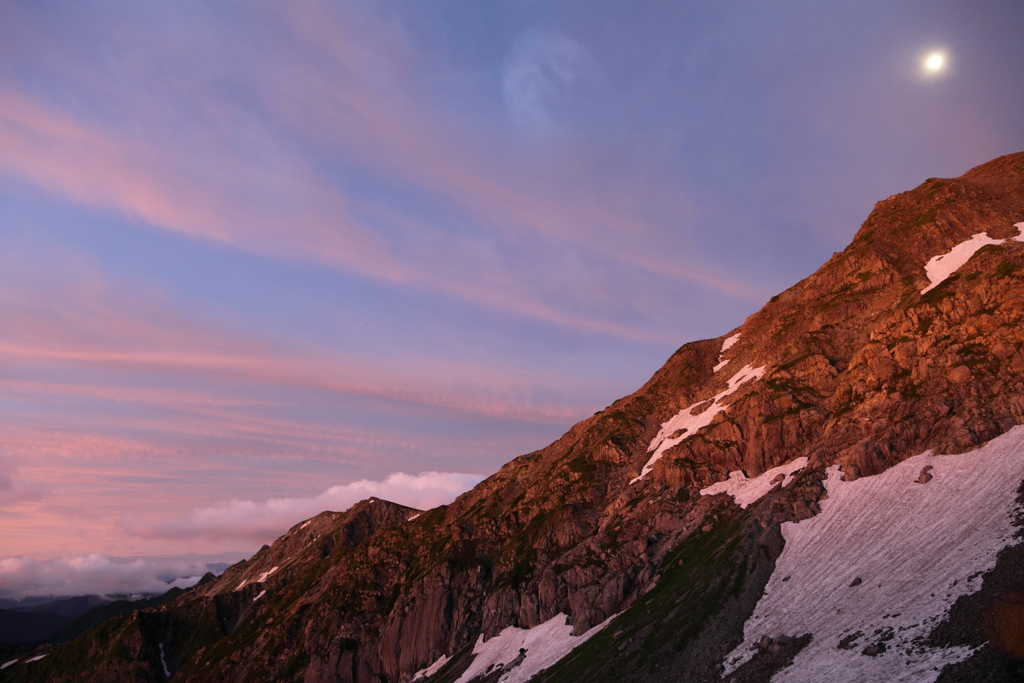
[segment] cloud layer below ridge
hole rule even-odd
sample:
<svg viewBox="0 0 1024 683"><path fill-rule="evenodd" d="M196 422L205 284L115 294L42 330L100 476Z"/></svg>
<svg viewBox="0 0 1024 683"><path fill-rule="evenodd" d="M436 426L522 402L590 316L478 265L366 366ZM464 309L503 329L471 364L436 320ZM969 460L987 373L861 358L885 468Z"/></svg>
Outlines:
<svg viewBox="0 0 1024 683"><path fill-rule="evenodd" d="M324 511L345 511L357 502L372 496L421 510L446 504L481 481L483 477L478 475L442 472L426 472L413 476L397 471L381 481L360 480L346 485L334 486L313 497L270 499L262 503L245 500L231 500L193 511L186 516L150 524L141 524L128 519L121 521L124 528L133 535L164 539L209 539L233 542L268 543L297 523Z"/></svg>

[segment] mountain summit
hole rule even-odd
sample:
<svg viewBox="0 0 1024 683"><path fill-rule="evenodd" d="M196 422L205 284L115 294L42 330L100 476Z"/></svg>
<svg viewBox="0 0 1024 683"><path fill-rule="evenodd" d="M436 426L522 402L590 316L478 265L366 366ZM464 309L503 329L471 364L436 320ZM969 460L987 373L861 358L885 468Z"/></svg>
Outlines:
<svg viewBox="0 0 1024 683"><path fill-rule="evenodd" d="M282 681L376 683L499 683L573 681L1019 681L1024 652L1024 546L1019 537L1024 466L1024 248L1024 152L995 159L955 179L935 179L878 203L848 247L722 338L687 343L640 389L578 424L547 448L515 459L450 505L422 512L372 498L343 513L325 512L297 526L253 557L201 583L166 605L114 619L35 662L4 671L10 681Z"/></svg>

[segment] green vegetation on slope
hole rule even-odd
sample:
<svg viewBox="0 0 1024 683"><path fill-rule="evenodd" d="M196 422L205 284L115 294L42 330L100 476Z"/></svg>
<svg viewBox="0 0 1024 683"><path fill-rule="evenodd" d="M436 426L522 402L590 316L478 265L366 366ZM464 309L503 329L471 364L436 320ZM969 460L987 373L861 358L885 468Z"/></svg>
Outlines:
<svg viewBox="0 0 1024 683"><path fill-rule="evenodd" d="M676 657L699 638L707 625L726 604L739 599L757 562L771 563L768 550L762 546L751 555L743 545L749 533L749 513L723 507L709 514L708 524L682 543L666 557L658 584L604 629L555 665L537 676L536 683L574 683L579 681L616 683L640 679L648 680L661 674L672 678L671 666Z"/></svg>

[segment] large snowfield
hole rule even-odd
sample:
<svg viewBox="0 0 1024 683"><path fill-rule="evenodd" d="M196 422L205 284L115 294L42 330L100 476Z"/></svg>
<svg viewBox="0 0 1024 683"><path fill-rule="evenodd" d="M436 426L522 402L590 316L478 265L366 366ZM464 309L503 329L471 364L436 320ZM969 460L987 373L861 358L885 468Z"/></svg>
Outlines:
<svg viewBox="0 0 1024 683"><path fill-rule="evenodd" d="M836 466L828 469L828 499L821 502L822 512L814 518L782 525L785 546L764 594L744 628L744 642L726 658L728 673L753 656L756 643L763 637L812 635L811 643L771 679L778 683L804 683L808 681L935 681L943 665L965 659L972 651L964 646L945 649L927 647L922 642L959 597L979 590L983 574L994 566L998 552L1014 542L1017 489L1024 477L1024 426L1018 426L978 450L958 455L931 456L928 452L909 459L879 475L844 482ZM886 650L873 656L862 651L882 641ZM931 481L916 483L928 466Z"/></svg>

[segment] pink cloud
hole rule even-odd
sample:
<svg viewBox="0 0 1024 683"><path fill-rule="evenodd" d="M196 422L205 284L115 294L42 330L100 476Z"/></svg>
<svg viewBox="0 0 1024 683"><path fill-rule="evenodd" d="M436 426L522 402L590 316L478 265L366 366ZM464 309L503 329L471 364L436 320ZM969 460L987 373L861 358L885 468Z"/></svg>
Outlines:
<svg viewBox="0 0 1024 683"><path fill-rule="evenodd" d="M36 483L27 482L16 476L18 472L18 466L0 454L0 515L5 511L26 501L33 501L39 499L44 494L44 488Z"/></svg>
<svg viewBox="0 0 1024 683"><path fill-rule="evenodd" d="M507 435L453 436L420 433L408 429L320 424L226 412L220 415L190 415L183 406L174 406L175 416L142 417L104 413L64 418L57 424L32 417L21 420L32 424L0 425L0 438L9 453L27 461L36 460L34 478L44 477L49 470L63 471L75 462L90 461L110 463L110 474L126 475L174 466L187 466L191 477L201 478L203 472L212 469L231 469L236 477L244 476L244 459L253 455L265 460L292 460L357 463L370 459L417 457L446 454L501 453L514 457L516 448L528 448L529 440L509 441Z"/></svg>
<svg viewBox="0 0 1024 683"><path fill-rule="evenodd" d="M539 391L560 394L558 378L499 367L437 359L413 358L402 360L354 355L323 347L287 345L241 330L236 331L181 309L159 293L140 290L137 284L115 281L73 256L41 264L23 254L0 258L8 283L0 282L0 314L7 324L0 331L0 356L9 367L36 372L44 368L75 367L192 378L223 383L227 396L215 400L228 403L239 400L238 393L227 388L242 383L316 390L339 394L387 399L506 418L561 424L583 417L594 408L589 405L543 402L533 398ZM61 386L51 381L49 393L168 403L212 410L209 390L202 397L178 395L160 388ZM46 386L6 381L6 391L29 391L37 396L47 392ZM40 277L39 271L59 271L62 278Z"/></svg>
<svg viewBox="0 0 1024 683"><path fill-rule="evenodd" d="M99 367L110 370L130 370L161 373L178 377L192 375L206 379L215 378L232 382L256 382L271 385L320 390L341 394L381 398L466 411L490 416L560 424L585 416L590 407L546 404L519 400L500 393L514 394L518 383L522 389L534 389L511 377L491 376L495 383L488 386L486 373L477 371L475 381L445 382L431 377L458 377L470 369L453 363L425 361L409 368L409 376L402 378L393 363L379 363L372 360L344 361L337 358L305 359L274 357L251 357L182 352L141 352L68 350L64 351L0 343L0 355L13 365L31 366L65 364ZM135 390L127 389L122 400L128 400ZM380 366L378 374L368 366ZM109 390L104 393L113 398L113 393Z"/></svg>
<svg viewBox="0 0 1024 683"><path fill-rule="evenodd" d="M0 90L0 143L5 149L0 168L10 175L30 181L51 192L85 204L114 209L149 224L205 240L212 240L268 255L314 258L316 254L331 253L336 264L359 272L400 274L402 268L388 259L384 248L371 233L349 221L344 196L327 188L301 168L292 166L287 174L268 174L225 149L213 165L190 163L173 147L160 147L154 143L71 118L54 108L15 91ZM252 197L275 197L283 201L273 205ZM302 229L302 240L295 240L297 225ZM219 141L209 140L211 147L223 147Z"/></svg>
<svg viewBox="0 0 1024 683"><path fill-rule="evenodd" d="M349 14L339 18L319 2L289 3L283 14L296 42L317 56L316 64L335 62L339 72L348 73L350 88L331 88L336 72L321 68L298 69L299 75L263 81L272 101L307 103L302 109L291 107L282 112L293 128L318 141L330 140L368 165L397 175L453 202L494 231L516 239L528 229L659 275L698 282L741 299L761 302L767 293L738 280L736 275L673 252L669 259L660 245L672 232L685 231L693 220L692 209L679 182L665 181L665 168L657 167L642 171L640 176L620 175L610 171L617 167L629 168L626 158L633 150L581 149L550 141L528 153L497 147L489 141L466 137L460 125L423 106L418 89L424 55L414 52L399 29L387 22ZM674 212L669 232L658 226L649 208L662 203ZM367 35L373 35L373 43L389 45L387 51L373 52L374 69L367 73L361 68L367 57ZM445 68L427 58L434 69Z"/></svg>
<svg viewBox="0 0 1024 683"><path fill-rule="evenodd" d="M232 500L192 511L187 516L156 523L141 523L129 517L122 520L121 525L129 534L146 538L173 539L221 539L235 541L270 542L296 523L326 510L343 511L360 501L372 496L422 510L448 503L484 479L480 475L444 472L425 472L414 476L396 471L382 481L361 480L345 485L333 486L317 496L300 498L271 498L260 504L249 500Z"/></svg>
<svg viewBox="0 0 1024 683"><path fill-rule="evenodd" d="M256 15L276 26L255 51L250 44L236 46L246 57L222 65L255 93L265 116L257 118L208 91L207 82L183 90L164 73L147 74L142 88L154 87L153 102L175 95L169 106L155 107L142 97L120 104L134 111L146 133L110 128L99 120L75 116L9 85L0 89L0 171L81 203L114 210L156 227L274 257L314 261L393 284L422 288L540 320L630 339L667 342L641 326L621 324L608 315L607 298L619 296L617 282L595 280L575 291L561 279L566 267L557 255L566 250L610 260L654 276L699 282L735 297L759 301L765 294L696 259L667 258L663 246L692 219L678 187L666 182L657 168L637 177L597 178L614 166L588 152L564 148L527 154L498 148L467 135L465 128L425 104L418 80L424 56L396 26L350 8L333 10L318 1L260 8ZM318 156L358 162L371 171L424 190L472 218L481 232L474 245L406 212L398 220L389 205L353 197L323 177ZM552 243L530 253L552 261L509 264L494 242L514 244L526 235ZM401 237L385 239L364 221L373 214L403 226ZM673 214L670 228L655 221L648 207L661 205ZM81 74L100 93L108 87L87 71ZM50 68L78 73L78 65L58 62ZM201 45L205 57L225 59L209 45ZM637 305L626 296L616 303L627 308ZM563 301L552 301L552 291L562 292ZM157 43L157 49L180 49Z"/></svg>

